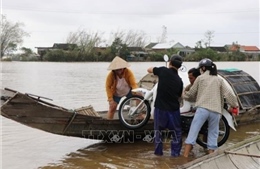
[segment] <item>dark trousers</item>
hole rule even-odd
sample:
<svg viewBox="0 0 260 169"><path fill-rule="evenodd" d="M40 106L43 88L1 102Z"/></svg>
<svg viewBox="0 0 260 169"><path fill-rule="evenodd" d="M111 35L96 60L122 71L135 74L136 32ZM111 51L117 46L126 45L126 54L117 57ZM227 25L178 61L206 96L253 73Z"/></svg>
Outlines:
<svg viewBox="0 0 260 169"><path fill-rule="evenodd" d="M180 111L178 110L173 112L169 111L164 111L160 110L157 108L155 108L154 113L154 120L155 140L155 150L154 154L159 155L163 155L163 142L162 131L166 129L169 129L166 131L170 133L172 137L171 144L171 156L173 156L175 157L180 155L181 147L182 149L182 137L181 122Z"/></svg>

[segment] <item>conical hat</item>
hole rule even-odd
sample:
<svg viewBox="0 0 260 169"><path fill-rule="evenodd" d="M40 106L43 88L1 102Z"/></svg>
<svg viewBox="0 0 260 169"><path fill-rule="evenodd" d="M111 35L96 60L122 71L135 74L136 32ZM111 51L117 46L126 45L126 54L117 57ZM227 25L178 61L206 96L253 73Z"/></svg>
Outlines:
<svg viewBox="0 0 260 169"><path fill-rule="evenodd" d="M129 64L124 60L118 56L116 56L112 61L109 66L107 70L113 70L125 68L130 66L130 64Z"/></svg>

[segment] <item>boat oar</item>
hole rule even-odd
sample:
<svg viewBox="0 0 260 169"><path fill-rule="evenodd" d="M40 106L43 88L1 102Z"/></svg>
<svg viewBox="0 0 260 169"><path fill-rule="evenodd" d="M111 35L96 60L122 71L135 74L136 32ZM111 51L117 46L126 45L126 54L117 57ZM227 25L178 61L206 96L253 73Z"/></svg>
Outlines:
<svg viewBox="0 0 260 169"><path fill-rule="evenodd" d="M253 157L260 158L260 155L253 155L241 153L238 153L227 151L224 152L227 154L239 155L244 156Z"/></svg>
<svg viewBox="0 0 260 169"><path fill-rule="evenodd" d="M32 96L37 98L38 100L42 98L44 99L54 101L52 99L45 97L33 94L28 93L24 93L28 95L28 96Z"/></svg>

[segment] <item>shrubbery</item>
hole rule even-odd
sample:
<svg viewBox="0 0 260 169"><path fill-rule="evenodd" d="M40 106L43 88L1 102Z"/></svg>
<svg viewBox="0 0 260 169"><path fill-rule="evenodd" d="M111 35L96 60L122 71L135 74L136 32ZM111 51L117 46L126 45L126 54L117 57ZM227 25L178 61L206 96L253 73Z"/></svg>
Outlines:
<svg viewBox="0 0 260 169"><path fill-rule="evenodd" d="M71 61L79 62L86 61L84 62L106 61L111 61L115 56L115 54L110 53L109 49L101 53L95 53L87 54L81 53L78 51L70 51L56 50L50 51L45 55L44 56L44 61L69 62L73 62ZM184 57L185 62L186 61L198 61L204 58L208 58L214 61L260 61L260 55L256 57L249 56L241 52L237 52L217 53L217 52L213 50L208 48L209 49L202 49ZM152 52L148 55L144 55L144 61L163 61L163 57L166 53L169 57L173 54L179 52L176 50L170 50L172 51L160 52ZM126 59L127 57L121 55L122 58Z"/></svg>
<svg viewBox="0 0 260 169"><path fill-rule="evenodd" d="M48 51L44 56L43 54L43 59L42 61L59 62L90 62L107 61L111 61L117 54L113 53L110 48L107 48L107 49L101 52L93 52L85 53L78 50L70 50L66 51L61 49L53 50ZM260 61L260 54L256 56L251 55L247 55L244 53L237 51L236 52L218 53L215 51L211 49L207 49L203 48L205 49L200 49L193 53L184 57L185 62L186 61L198 61L204 58L208 58L214 61ZM175 54L179 51L175 50L169 50L165 52L150 52L149 54L145 55L142 56L143 60L141 61L163 61L163 57L166 53L169 57L173 54ZM18 55L12 56L12 60L10 57L8 60L24 61L41 61L38 55L32 56L33 55L28 56L24 54L20 54ZM128 58L127 57L120 53L120 57L124 59Z"/></svg>

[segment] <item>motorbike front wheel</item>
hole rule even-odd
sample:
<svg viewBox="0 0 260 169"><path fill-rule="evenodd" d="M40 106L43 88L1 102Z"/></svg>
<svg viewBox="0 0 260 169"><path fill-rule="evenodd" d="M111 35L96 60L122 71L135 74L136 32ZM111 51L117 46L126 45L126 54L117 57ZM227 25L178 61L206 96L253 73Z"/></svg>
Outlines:
<svg viewBox="0 0 260 169"><path fill-rule="evenodd" d="M222 146L227 140L229 136L230 132L230 126L229 126L227 121L225 117L224 118L223 114L219 122L219 130L218 141L217 139L218 143L218 147ZM208 129L208 125L209 124L205 123L202 128L200 132L196 141L199 145L205 148L207 148L207 141Z"/></svg>
<svg viewBox="0 0 260 169"><path fill-rule="evenodd" d="M146 125L150 118L151 114L150 115L151 108L147 100L146 102L143 97L138 95L134 95L124 99L120 105L118 113L119 119L120 121L126 128L131 129L137 129L142 127L145 125Z"/></svg>

